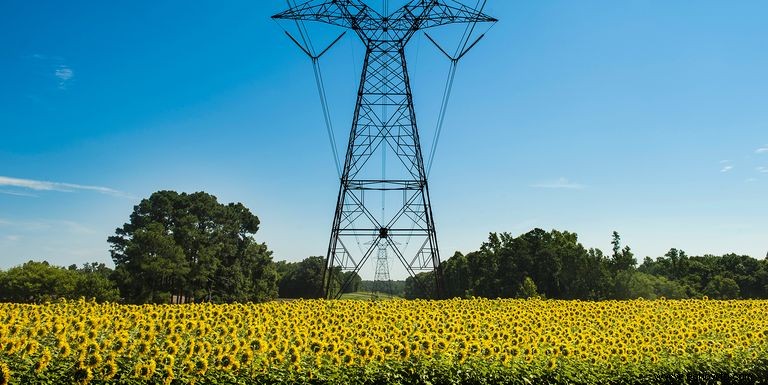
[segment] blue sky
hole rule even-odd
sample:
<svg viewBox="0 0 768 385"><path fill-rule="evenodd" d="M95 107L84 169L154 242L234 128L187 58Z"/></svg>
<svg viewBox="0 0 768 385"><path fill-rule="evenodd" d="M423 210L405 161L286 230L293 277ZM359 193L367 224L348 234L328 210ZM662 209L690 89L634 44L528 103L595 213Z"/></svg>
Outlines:
<svg viewBox="0 0 768 385"><path fill-rule="evenodd" d="M575 231L586 246L610 250L610 234L615 229L640 258L660 255L673 246L692 254L737 252L763 258L768 250L768 44L767 3L760 1L489 1L486 11L501 20L461 63L429 183L443 258L477 249L491 231L521 233L537 227ZM239 201L247 205L263 222L257 238L267 243L277 259L297 260L325 252L338 186L310 64L268 16L284 9L284 1L230 1L38 2L5 0L0 13L0 181L0 269L34 259L65 265L90 261L110 262L106 237L127 220L133 206L156 190L207 191L223 202ZM422 37L416 36L408 52L422 143L431 143L448 62ZM347 36L322 60L338 142L346 142L362 52L359 43ZM317 46L328 40L332 30L316 27ZM455 30L436 31L436 37L449 46Z"/></svg>

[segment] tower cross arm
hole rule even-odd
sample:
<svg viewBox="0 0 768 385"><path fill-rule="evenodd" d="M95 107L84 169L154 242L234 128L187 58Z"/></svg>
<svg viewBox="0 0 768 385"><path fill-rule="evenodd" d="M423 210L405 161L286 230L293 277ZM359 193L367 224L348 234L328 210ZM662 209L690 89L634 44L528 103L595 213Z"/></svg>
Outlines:
<svg viewBox="0 0 768 385"><path fill-rule="evenodd" d="M378 18L380 17L375 11L366 5L360 0L334 0L326 1L312 0L291 7L287 10L272 16L273 19L283 19L320 22L346 28L352 29L360 34L364 31L378 28L379 24Z"/></svg>
<svg viewBox="0 0 768 385"><path fill-rule="evenodd" d="M420 0L410 2L395 12L391 18L392 27L396 29L417 31L415 30L430 28L449 24L460 23L495 22L498 20L482 12L482 11L455 1L443 0Z"/></svg>

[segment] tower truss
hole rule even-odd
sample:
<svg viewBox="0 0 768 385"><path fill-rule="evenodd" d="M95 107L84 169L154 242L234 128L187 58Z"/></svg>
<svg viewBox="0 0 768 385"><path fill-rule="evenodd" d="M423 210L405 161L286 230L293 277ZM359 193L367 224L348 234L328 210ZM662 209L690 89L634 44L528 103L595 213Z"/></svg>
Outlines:
<svg viewBox="0 0 768 385"><path fill-rule="evenodd" d="M393 293L389 270L389 260L388 251L385 244L380 244L376 259L375 272L373 286L373 291L374 295L385 294L392 295Z"/></svg>
<svg viewBox="0 0 768 385"><path fill-rule="evenodd" d="M450 0L414 0L384 16L360 0L314 0L293 6L272 18L326 23L352 30L365 45L365 55L350 134L340 180L340 186L324 270L324 295L328 298L338 298L352 279L351 273L346 281L336 282L337 270L358 272L373 255L381 268L387 255L396 257L421 288L434 297L442 296L442 278L438 245L424 161L417 124L404 48L417 31L454 23L496 22L496 20L477 9ZM423 282L416 274L433 270L434 283Z"/></svg>

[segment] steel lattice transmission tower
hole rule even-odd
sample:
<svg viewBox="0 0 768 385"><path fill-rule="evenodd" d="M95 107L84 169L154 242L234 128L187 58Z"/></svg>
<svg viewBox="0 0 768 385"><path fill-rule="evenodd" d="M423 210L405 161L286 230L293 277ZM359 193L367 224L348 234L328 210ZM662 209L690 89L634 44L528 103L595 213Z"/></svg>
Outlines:
<svg viewBox="0 0 768 385"><path fill-rule="evenodd" d="M388 15L383 15L359 0L313 0L292 7L272 18L326 23L352 30L362 41L366 48L354 115L341 176L340 187L327 255L324 282L326 298L337 298L349 282L334 282L338 270L358 272L371 256L390 253L399 259L407 271L425 291L439 297L442 292L442 275L439 268L440 260L424 162L417 125L404 49L416 31L456 23L496 22L493 18L472 7L448 0L413 0ZM433 291L415 275L424 271L435 271Z"/></svg>
<svg viewBox="0 0 768 385"><path fill-rule="evenodd" d="M392 288L389 270L389 259L386 246L385 244L380 244L376 261L376 265L374 279L374 286L373 288L374 294L383 293L391 295L394 294Z"/></svg>

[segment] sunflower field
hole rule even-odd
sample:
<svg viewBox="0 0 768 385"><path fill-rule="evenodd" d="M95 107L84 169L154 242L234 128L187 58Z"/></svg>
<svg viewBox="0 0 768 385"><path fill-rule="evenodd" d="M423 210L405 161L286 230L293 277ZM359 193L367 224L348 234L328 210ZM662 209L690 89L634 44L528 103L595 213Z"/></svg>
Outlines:
<svg viewBox="0 0 768 385"><path fill-rule="evenodd" d="M471 299L439 301L330 301L318 300L222 305L207 304L135 306L74 301L38 305L0 304L0 385L69 384L287 384L298 383L337 384L537 384L693 384L766 383L768 378L768 301L654 300L591 302L572 301Z"/></svg>

